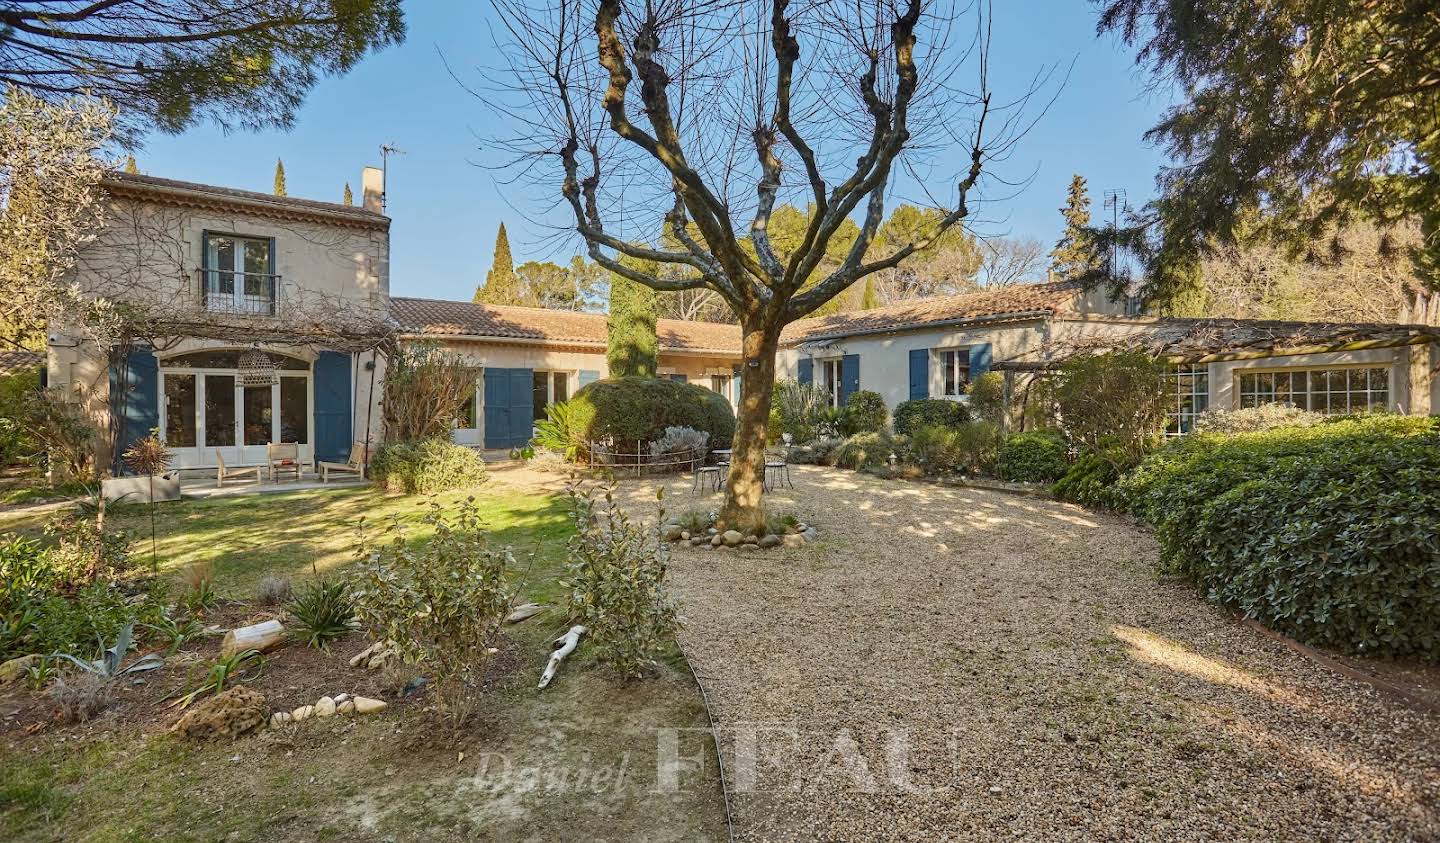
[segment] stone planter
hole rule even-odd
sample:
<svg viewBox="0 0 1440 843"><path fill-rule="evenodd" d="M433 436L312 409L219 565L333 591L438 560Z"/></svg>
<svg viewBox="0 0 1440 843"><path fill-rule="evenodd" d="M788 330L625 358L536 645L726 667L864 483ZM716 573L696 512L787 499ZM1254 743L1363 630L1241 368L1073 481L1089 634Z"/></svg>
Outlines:
<svg viewBox="0 0 1440 843"><path fill-rule="evenodd" d="M142 476L127 476L107 479L102 482L102 494L106 501L151 502L152 477ZM153 476L153 487L154 501L158 502L179 500L181 496L179 473L171 471L165 474Z"/></svg>

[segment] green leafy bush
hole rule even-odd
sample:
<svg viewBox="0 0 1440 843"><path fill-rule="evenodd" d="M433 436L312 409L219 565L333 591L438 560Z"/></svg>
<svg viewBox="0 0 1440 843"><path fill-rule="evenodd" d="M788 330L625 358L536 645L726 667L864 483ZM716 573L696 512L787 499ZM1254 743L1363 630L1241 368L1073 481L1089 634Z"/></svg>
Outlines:
<svg viewBox="0 0 1440 843"><path fill-rule="evenodd" d="M1124 455L1119 450L1104 454L1088 451L1083 453L1072 463L1064 474L1051 488L1052 494L1061 499L1100 509L1119 509L1124 507L1124 498L1117 492L1116 485L1124 473L1123 463Z"/></svg>
<svg viewBox="0 0 1440 843"><path fill-rule="evenodd" d="M1036 431L1015 434L1005 438L999 447L994 460L993 471L997 478L1008 481L1054 483L1062 478L1069 469L1066 444L1058 433L1051 431Z"/></svg>
<svg viewBox="0 0 1440 843"><path fill-rule="evenodd" d="M295 637L313 647L326 648L330 642L350 632L355 619L355 604L347 583L343 581L327 582L322 580L309 583L303 592L287 604L286 610L296 620Z"/></svg>
<svg viewBox="0 0 1440 843"><path fill-rule="evenodd" d="M1282 427L1308 427L1325 422L1330 417L1321 413L1305 410L1288 403L1270 403L1253 407L1234 410L1213 410L1202 413L1196 418L1193 432L1202 433L1230 434L1262 431Z"/></svg>
<svg viewBox="0 0 1440 843"><path fill-rule="evenodd" d="M351 588L358 617L376 640L392 640L405 663L425 662L441 710L457 726L473 712L493 657L490 652L509 612L514 592L505 577L515 565L511 550L491 547L473 498L465 500L451 518L433 501L420 521L435 531L427 542L410 542L397 515L377 538L361 522L360 571Z"/></svg>
<svg viewBox="0 0 1440 843"><path fill-rule="evenodd" d="M1071 441L1102 458L1113 460L1117 469L1125 470L1137 463L1161 438L1172 396L1165 388L1166 369L1163 365L1141 351L1116 351L1103 354L1085 354L1067 360L1056 374L1042 383L1042 392L1058 412L1064 431Z"/></svg>
<svg viewBox="0 0 1440 843"><path fill-rule="evenodd" d="M25 419L28 403L39 390L39 371L36 367L0 378L0 466L7 466L34 456L41 449Z"/></svg>
<svg viewBox="0 0 1440 843"><path fill-rule="evenodd" d="M876 432L885 428L888 417L888 411L883 398L874 391L858 390L849 395L840 419L841 432L847 435Z"/></svg>
<svg viewBox="0 0 1440 843"><path fill-rule="evenodd" d="M678 611L665 583L670 551L655 526L633 521L614 501L614 486L604 488L598 498L595 489L570 489L571 512L578 533L570 540L564 583L569 590L569 609L574 622L586 626L599 660L628 679L641 677L679 627ZM664 523L663 510L655 524Z"/></svg>
<svg viewBox="0 0 1440 843"><path fill-rule="evenodd" d="M723 396L701 386L662 379L642 377L625 377L600 380L583 387L570 401L575 407L574 425L586 442L605 441L632 452L660 438L667 427L687 427L708 433L710 446L717 448L730 447L735 431L735 417L732 409Z"/></svg>
<svg viewBox="0 0 1440 843"><path fill-rule="evenodd" d="M913 461L927 473L938 475L956 473L977 474L989 466L1001 436L998 426L984 421L970 421L954 427L934 425L920 428L910 437L909 448Z"/></svg>
<svg viewBox="0 0 1440 843"><path fill-rule="evenodd" d="M1004 376L998 372L984 372L969 383L966 389L969 400L969 409L972 415L997 426L1003 426L1005 422L1006 406Z"/></svg>
<svg viewBox="0 0 1440 843"><path fill-rule="evenodd" d="M1333 420L1317 425L1227 436L1201 434L1178 440L1155 452L1122 482L1120 490L1136 512L1153 525L1166 565L1201 588L1208 598L1308 643L1360 653L1440 659L1440 543L1440 433L1433 418L1376 416Z"/></svg>
<svg viewBox="0 0 1440 843"><path fill-rule="evenodd" d="M922 427L930 426L955 427L970 420L969 408L959 402L941 399L926 398L924 399L913 399L903 402L896 407L893 418L894 431L898 434L909 435Z"/></svg>
<svg viewBox="0 0 1440 843"><path fill-rule="evenodd" d="M840 467L859 470L876 468L887 465L892 454L900 461L907 459L909 454L908 441L905 437L896 436L884 430L871 433L858 434L844 440L833 453L833 464Z"/></svg>
<svg viewBox="0 0 1440 843"><path fill-rule="evenodd" d="M813 384L803 384L795 380L785 379L776 382L772 395L772 421L777 417L781 428L776 433L790 434L792 444L798 445L807 443L822 434L818 427L822 422L822 413L828 409L828 397L824 390ZM835 430L827 430L825 435L834 436Z"/></svg>
<svg viewBox="0 0 1440 843"><path fill-rule="evenodd" d="M371 476L374 482L391 491L409 494L427 494L454 489L468 488L483 483L487 478L484 462L477 452L443 438L433 438L390 443L380 446L370 464Z"/></svg>

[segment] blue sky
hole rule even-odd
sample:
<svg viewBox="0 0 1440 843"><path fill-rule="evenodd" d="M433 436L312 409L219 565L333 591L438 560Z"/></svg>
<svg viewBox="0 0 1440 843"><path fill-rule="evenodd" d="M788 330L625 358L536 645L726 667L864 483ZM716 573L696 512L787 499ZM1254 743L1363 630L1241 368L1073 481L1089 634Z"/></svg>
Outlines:
<svg viewBox="0 0 1440 843"><path fill-rule="evenodd" d="M284 158L289 195L338 201L348 180L359 197L361 166L380 163L379 146L390 142L406 153L391 159L388 212L393 217L391 281L394 294L468 299L489 268L496 227L505 220L517 264L528 259L563 259L578 250L574 244L563 254L539 232L529 234L513 205L533 208L532 197L520 196L477 163L493 159L480 145L487 113L447 73L440 53L462 75L488 62L492 42L489 4L480 0L427 0L405 4L410 34L403 45L369 57L347 76L324 80L312 91L292 131L224 134L205 125L180 136L153 136L137 154L142 173L261 191L271 190L275 158ZM1042 2L996 4L991 74L1001 84L1018 90L1044 62L1076 60L1069 81L1054 105L1011 156L1002 175L1012 180L1031 178L1019 195L986 207L989 233L1033 236L1052 244L1061 229L1059 209L1072 172L1086 175L1097 212L1104 188L1123 188L1137 206L1149 197L1163 154L1141 138L1167 103L1147 92L1128 52L1113 40L1094 36L1095 7L1085 0L1051 0Z"/></svg>

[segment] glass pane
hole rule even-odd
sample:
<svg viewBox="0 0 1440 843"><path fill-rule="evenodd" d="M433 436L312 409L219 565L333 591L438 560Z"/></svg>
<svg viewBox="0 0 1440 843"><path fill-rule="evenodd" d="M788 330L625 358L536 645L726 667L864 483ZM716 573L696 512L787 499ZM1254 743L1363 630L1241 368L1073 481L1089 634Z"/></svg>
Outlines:
<svg viewBox="0 0 1440 843"><path fill-rule="evenodd" d="M235 239L210 236L209 241L208 268L220 270L233 270L235 266L236 250ZM234 295L234 273L227 271L207 273L211 294Z"/></svg>
<svg viewBox="0 0 1440 843"><path fill-rule="evenodd" d="M233 376L225 375L205 375L205 444L209 447L227 447L235 445L235 380Z"/></svg>
<svg viewBox="0 0 1440 843"><path fill-rule="evenodd" d="M272 442L272 399L271 386L252 386L244 388L244 445L264 445Z"/></svg>
<svg viewBox="0 0 1440 843"><path fill-rule="evenodd" d="M957 395L956 388L955 357L955 352L944 352L942 356L944 373L944 394L948 396Z"/></svg>
<svg viewBox="0 0 1440 843"><path fill-rule="evenodd" d="M548 373L542 372L534 372L532 376L532 399L533 419L545 419L544 407L548 404Z"/></svg>
<svg viewBox="0 0 1440 843"><path fill-rule="evenodd" d="M458 410L455 425L459 429L476 429L476 412L477 392L473 386L467 397Z"/></svg>
<svg viewBox="0 0 1440 843"><path fill-rule="evenodd" d="M269 243L262 241L244 241L244 292L246 296L266 301L270 300L269 255Z"/></svg>
<svg viewBox="0 0 1440 843"><path fill-rule="evenodd" d="M237 351L203 351L181 355L163 360L161 366L169 368L237 369L241 352ZM278 369L297 371L309 371L310 365L307 361L279 354L272 351L266 352Z"/></svg>
<svg viewBox="0 0 1440 843"><path fill-rule="evenodd" d="M553 374L553 396L552 400L557 403L568 399L568 374L558 372Z"/></svg>
<svg viewBox="0 0 1440 843"><path fill-rule="evenodd" d="M281 441L287 443L308 444L308 381L301 377L281 377L280 382L280 405Z"/></svg>
<svg viewBox="0 0 1440 843"><path fill-rule="evenodd" d="M196 443L196 383L194 375L180 375L166 374L164 378L166 446L174 448L194 447Z"/></svg>

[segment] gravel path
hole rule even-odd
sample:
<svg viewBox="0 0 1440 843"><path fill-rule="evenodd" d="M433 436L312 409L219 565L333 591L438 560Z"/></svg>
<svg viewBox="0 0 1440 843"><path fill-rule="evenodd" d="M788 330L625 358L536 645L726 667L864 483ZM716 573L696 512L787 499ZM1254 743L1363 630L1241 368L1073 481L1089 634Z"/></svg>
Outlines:
<svg viewBox="0 0 1440 843"><path fill-rule="evenodd" d="M688 624L683 640L717 710L741 839L926 840L1311 840L1440 840L1440 717L1424 714L1311 663L1201 601L1191 589L1156 578L1153 541L1124 521L1059 503L998 493L880 480L836 469L797 469L796 491L774 496L772 505L820 526L823 542L800 549L755 554L677 551L674 572ZM717 507L719 498L691 499L686 486L667 500L670 510ZM627 488L637 502L653 495L632 482Z"/></svg>

